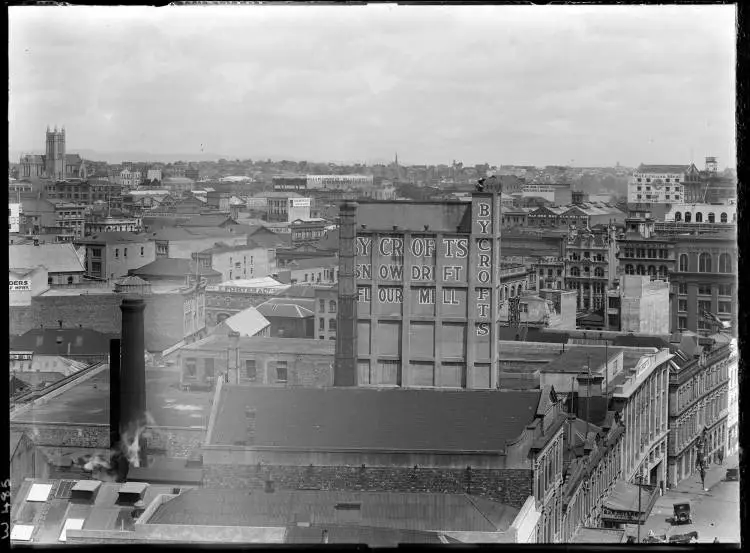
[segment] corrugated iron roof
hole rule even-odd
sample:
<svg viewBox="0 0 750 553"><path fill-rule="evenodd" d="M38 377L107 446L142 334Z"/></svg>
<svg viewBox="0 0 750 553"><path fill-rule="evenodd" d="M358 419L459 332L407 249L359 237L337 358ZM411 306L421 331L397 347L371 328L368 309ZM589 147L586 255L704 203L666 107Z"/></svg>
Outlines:
<svg viewBox="0 0 750 553"><path fill-rule="evenodd" d="M58 244L39 244L38 246L26 244L14 244L8 246L9 258L9 268L20 268L25 269L43 266L51 273L85 273L85 267L73 244L67 243Z"/></svg>
<svg viewBox="0 0 750 553"><path fill-rule="evenodd" d="M245 408L252 407L256 412L255 445L323 449L481 451L503 451L508 440L514 439L534 420L540 397L541 391L460 391L404 389L388 390L328 388L321 389L293 388L255 388L247 386L233 385L224 388L215 420L212 443L231 445L246 438L246 428L236 422L244 419ZM356 424L351 420L345 413L356 414Z"/></svg>
<svg viewBox="0 0 750 553"><path fill-rule="evenodd" d="M462 494L328 491L306 490L289 491L281 490L271 493L254 490L214 490L205 488L190 490L159 507L149 521L150 524L270 526L297 526L298 522L308 522L313 526L326 526L331 525L384 528L413 531L504 531L510 526L519 510L500 503ZM342 511L339 505L351 505L359 508Z"/></svg>

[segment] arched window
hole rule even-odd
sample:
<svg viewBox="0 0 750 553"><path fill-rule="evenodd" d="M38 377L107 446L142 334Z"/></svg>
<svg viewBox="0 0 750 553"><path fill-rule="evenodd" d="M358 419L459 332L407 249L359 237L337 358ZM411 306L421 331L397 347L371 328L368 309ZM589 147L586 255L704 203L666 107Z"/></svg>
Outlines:
<svg viewBox="0 0 750 553"><path fill-rule="evenodd" d="M668 272L666 266L663 265L659 267L659 276L664 277L666 277Z"/></svg>
<svg viewBox="0 0 750 553"><path fill-rule="evenodd" d="M572 267L571 270L571 275L575 277L581 276L580 275L580 269L577 267Z"/></svg>
<svg viewBox="0 0 750 553"><path fill-rule="evenodd" d="M713 212L708 214L708 223L715 223L715 215Z"/></svg>
<svg viewBox="0 0 750 553"><path fill-rule="evenodd" d="M629 264L625 266L625 273L628 275L633 275L634 273L634 266L631 264Z"/></svg>
<svg viewBox="0 0 750 553"><path fill-rule="evenodd" d="M638 265L636 271L637 275L645 275L646 271L645 272L645 267L642 265Z"/></svg>
<svg viewBox="0 0 750 553"><path fill-rule="evenodd" d="M594 273L596 277L604 277L604 272L603 268L599 267L596 267Z"/></svg>
<svg viewBox="0 0 750 553"><path fill-rule="evenodd" d="M679 222L682 220L682 215L679 211L675 213L674 221Z"/></svg>
<svg viewBox="0 0 750 553"><path fill-rule="evenodd" d="M656 276L657 272L656 267L652 265L649 265L647 271L649 276Z"/></svg>
<svg viewBox="0 0 750 553"><path fill-rule="evenodd" d="M710 254L706 253L701 253L699 257L699 272L712 272L712 267L711 258Z"/></svg>
<svg viewBox="0 0 750 553"><path fill-rule="evenodd" d="M697 212L695 218L696 223L702 223L703 221L703 217L702 212Z"/></svg>
<svg viewBox="0 0 750 553"><path fill-rule="evenodd" d="M687 254L681 254L679 260L679 271L682 272L687 272L688 270L688 258Z"/></svg>
<svg viewBox="0 0 750 553"><path fill-rule="evenodd" d="M720 216L720 219L721 223L727 223L728 221L727 213L723 212L722 212Z"/></svg>
<svg viewBox="0 0 750 553"><path fill-rule="evenodd" d="M508 288L506 285L504 288L503 298L506 299L509 297L508 294Z"/></svg>
<svg viewBox="0 0 750 553"><path fill-rule="evenodd" d="M332 300L329 303L329 313L336 313L337 307L336 301Z"/></svg>
<svg viewBox="0 0 750 553"><path fill-rule="evenodd" d="M684 220L686 223L690 223L691 221L691 213L687 212L686 211L684 218Z"/></svg>
<svg viewBox="0 0 750 553"><path fill-rule="evenodd" d="M732 273L732 263L730 255L726 253L722 253L719 258L719 273Z"/></svg>
<svg viewBox="0 0 750 553"><path fill-rule="evenodd" d="M510 291L510 296L511 298L515 297L515 286L511 286Z"/></svg>

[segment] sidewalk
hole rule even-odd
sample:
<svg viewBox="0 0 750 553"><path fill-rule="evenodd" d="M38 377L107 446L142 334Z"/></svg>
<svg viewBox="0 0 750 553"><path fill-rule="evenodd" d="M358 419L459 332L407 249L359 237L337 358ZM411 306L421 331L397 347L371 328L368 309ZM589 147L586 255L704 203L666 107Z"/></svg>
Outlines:
<svg viewBox="0 0 750 553"><path fill-rule="evenodd" d="M706 472L705 484L706 492L701 484L700 477L697 473L682 481L677 487L668 489L656 502L648 519L641 528L641 535L646 536L650 530L657 535L686 533L692 530L698 530L700 535L699 541L708 540L712 541L718 530L703 511L714 507L702 506L701 498L712 502L716 501L711 490L725 479L727 469L738 465L738 453L724 459L723 465L711 465ZM673 504L682 502L690 502L693 510L693 524L677 526L672 526L669 522L673 512ZM716 512L717 516L721 517L721 513Z"/></svg>
<svg viewBox="0 0 750 553"><path fill-rule="evenodd" d="M672 494L710 494L710 491L713 487L725 478L727 469L738 465L738 452L724 459L722 465L714 464L710 465L706 472L705 483L705 488L709 490L707 493L701 485L699 472L697 472L679 483L677 487L666 490L664 495L657 502L657 506L661 500Z"/></svg>

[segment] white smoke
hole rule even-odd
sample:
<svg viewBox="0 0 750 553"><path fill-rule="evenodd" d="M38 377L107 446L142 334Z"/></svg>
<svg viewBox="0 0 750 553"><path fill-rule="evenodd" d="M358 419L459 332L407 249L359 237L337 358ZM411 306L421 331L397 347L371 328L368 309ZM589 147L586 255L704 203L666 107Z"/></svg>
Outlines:
<svg viewBox="0 0 750 553"><path fill-rule="evenodd" d="M109 462L102 457L98 454L96 454L89 459L83 466L83 470L88 472L92 472L98 469L109 470L112 468Z"/></svg>
<svg viewBox="0 0 750 553"><path fill-rule="evenodd" d="M136 467L140 467L140 439L147 429L147 426L153 426L156 424L154 419L147 411L144 415L144 421L139 423L132 436L126 431L121 436L121 450L123 454L128 460L131 466Z"/></svg>

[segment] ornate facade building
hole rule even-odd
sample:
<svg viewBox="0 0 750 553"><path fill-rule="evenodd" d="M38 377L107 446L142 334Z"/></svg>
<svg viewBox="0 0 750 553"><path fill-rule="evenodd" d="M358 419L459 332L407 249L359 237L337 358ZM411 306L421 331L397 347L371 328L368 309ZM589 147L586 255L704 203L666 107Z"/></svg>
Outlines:
<svg viewBox="0 0 750 553"><path fill-rule="evenodd" d="M700 346L691 351L679 351L672 360L669 381L669 417L670 437L668 451L668 484L671 488L696 473L701 461L717 462L719 455L727 452L728 396L731 364L736 362L736 357L729 342L714 342L701 351Z"/></svg>
<svg viewBox="0 0 750 553"><path fill-rule="evenodd" d="M577 291L578 295L577 306L579 310L599 310L604 308L608 290L613 287L613 283L617 275L617 242L615 234L616 230L613 225L604 230L597 230L572 228L569 234L566 247L565 272L565 278L568 290Z"/></svg>
<svg viewBox="0 0 750 553"><path fill-rule="evenodd" d="M46 178L55 180L80 179L86 179L87 171L85 163L78 154L66 154L66 136L64 127L58 131L56 126L52 132L48 127L46 133L46 147L44 155L34 154L23 155L20 160L21 169L20 178Z"/></svg>

